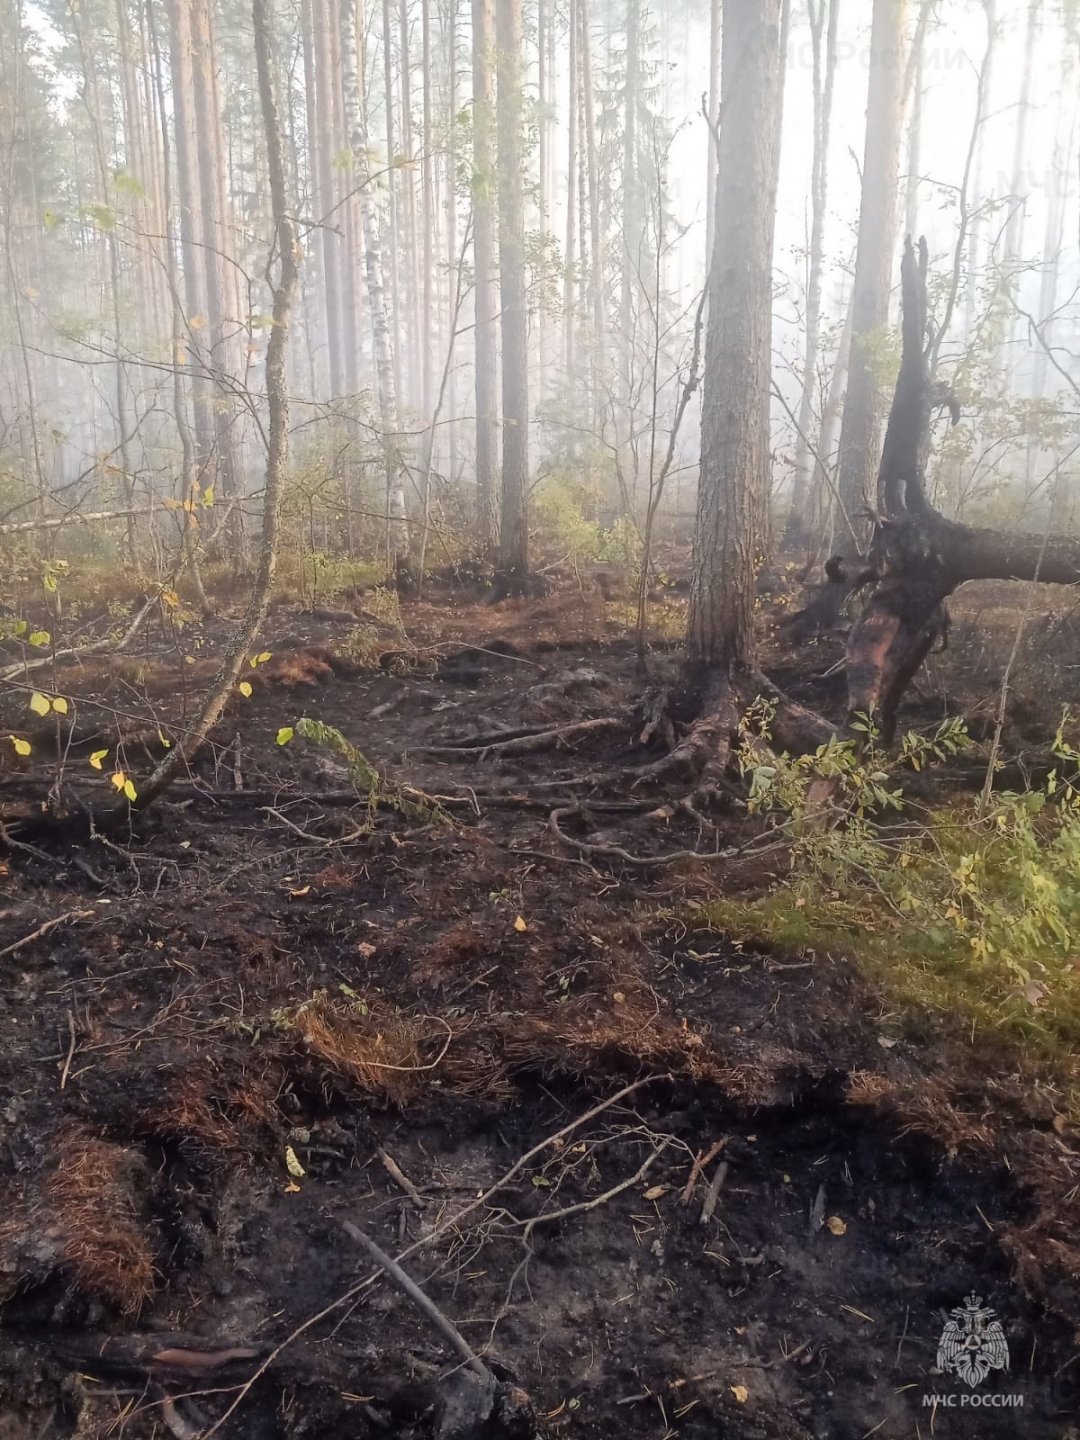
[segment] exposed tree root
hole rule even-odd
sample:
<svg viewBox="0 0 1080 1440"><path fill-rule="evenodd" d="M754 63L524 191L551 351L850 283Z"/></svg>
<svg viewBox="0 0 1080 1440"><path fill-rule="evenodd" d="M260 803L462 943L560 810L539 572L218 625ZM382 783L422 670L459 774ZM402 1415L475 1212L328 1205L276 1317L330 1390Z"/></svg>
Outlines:
<svg viewBox="0 0 1080 1440"><path fill-rule="evenodd" d="M412 753L439 756L483 756L493 753L504 755L523 755L560 747L568 741L624 727L626 720L619 717L600 717L539 730L496 732L480 738L437 747L417 747Z"/></svg>
<svg viewBox="0 0 1080 1440"><path fill-rule="evenodd" d="M707 862L728 861L735 852L731 850L710 852L685 849L649 856L635 855L620 846L608 843L587 842L568 835L562 827L561 822L570 816L580 816L588 813L581 807L572 806L556 808L549 817L549 830L561 845L574 850L586 857L616 860L623 864L642 869L658 867L682 861Z"/></svg>

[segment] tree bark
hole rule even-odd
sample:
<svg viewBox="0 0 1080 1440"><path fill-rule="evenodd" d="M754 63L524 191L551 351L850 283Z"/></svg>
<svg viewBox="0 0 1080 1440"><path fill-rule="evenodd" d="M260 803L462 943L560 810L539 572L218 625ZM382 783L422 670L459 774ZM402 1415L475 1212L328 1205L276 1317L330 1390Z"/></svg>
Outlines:
<svg viewBox="0 0 1080 1440"><path fill-rule="evenodd" d="M884 407L873 365L873 348L888 322L895 241L899 153L901 136L907 0L874 0L870 55L867 121L862 176L862 188L853 298L853 323L848 383L841 425L838 489L857 545L861 549L870 533L867 512L874 508L873 485Z"/></svg>
<svg viewBox="0 0 1080 1440"><path fill-rule="evenodd" d="M406 564L407 531L401 518L404 508L398 447L401 443L392 338L384 288L380 229L370 168L370 152L357 46L356 17L353 0L344 0L341 9L341 41L344 119L351 152L353 181L357 189L363 239L365 271L385 463L387 516L395 567L400 577Z"/></svg>
<svg viewBox="0 0 1080 1440"><path fill-rule="evenodd" d="M494 58L494 0L472 0L473 152L472 195L473 208L475 437L477 542L482 555L492 552L496 538L496 477L498 462L497 339L497 298L495 282L495 208L496 170L492 139L494 108L493 62Z"/></svg>
<svg viewBox="0 0 1080 1440"><path fill-rule="evenodd" d="M804 357L791 502L784 542L792 547L804 544L806 537L806 501L811 471L809 438L811 434L817 390L817 372L822 300L822 276L828 171L828 158L835 77L840 0L810 0L810 17L813 57L814 111L814 138L811 187L812 218L807 286ZM825 33L824 71L822 65L822 45Z"/></svg>
<svg viewBox="0 0 1080 1440"><path fill-rule="evenodd" d="M316 198L315 216L321 223L320 235L324 284L324 305L327 327L328 363L331 401L345 394L345 362L342 326L342 288L340 272L341 239L338 232L344 220L336 206L333 160L333 139L335 132L333 96L336 80L332 60L331 30L332 20L326 0L315 0L313 20L317 128L317 169L314 178Z"/></svg>
<svg viewBox="0 0 1080 1440"><path fill-rule="evenodd" d="M522 0L498 0L496 14L499 211L499 257L501 292L502 380L503 442L500 565L504 593L523 594L528 582L528 473L529 423L526 286L524 247L524 176L522 82L523 23Z"/></svg>
<svg viewBox="0 0 1080 1440"><path fill-rule="evenodd" d="M775 209L775 115L780 93L780 0L726 0L722 49L722 118L718 148L718 180L703 388L702 447L686 659L692 683L706 687L753 667L756 521L767 485L769 451L764 398L770 389L772 268Z"/></svg>

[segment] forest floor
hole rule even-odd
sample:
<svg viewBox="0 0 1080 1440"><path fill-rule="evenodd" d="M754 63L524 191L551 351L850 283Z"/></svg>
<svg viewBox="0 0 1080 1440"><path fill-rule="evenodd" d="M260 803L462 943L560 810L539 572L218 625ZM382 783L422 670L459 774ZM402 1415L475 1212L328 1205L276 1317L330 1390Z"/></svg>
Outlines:
<svg viewBox="0 0 1080 1440"><path fill-rule="evenodd" d="M56 717L28 724L26 690L0 692L0 729L32 740L29 758L6 756L0 805L10 842L0 853L0 1174L0 1440L70 1437L453 1437L529 1434L521 1390L546 1436L712 1440L868 1440L868 1436L1076 1436L1080 1388L1077 1196L1080 1135L1016 1048L973 1038L954 1015L900 1016L886 986L840 953L766 953L707 926L701 909L719 893L751 893L783 869L783 856L641 867L563 846L547 824L555 806L589 806L567 829L639 854L701 845L693 823L625 775L648 760L625 721L573 733L558 747L524 753L469 739L620 717L643 686L627 629L630 606L586 577L539 601L488 606L453 590L402 608L404 634L278 605L249 699L237 696L189 779L123 835L85 836L26 817L56 776ZM172 627L156 620L127 654L57 668L47 692L69 697L76 722L64 772L74 790L101 803L116 754L135 781L210 680L229 618ZM1001 585L958 597L951 648L922 675L903 723L932 724L955 712L986 730L1016 629L1016 595ZM1032 617L1007 716L1006 754L1049 745L1060 704L1080 700L1080 654L1069 596L1050 597ZM944 1321L973 1292L1003 1321L1012 1365L975 1388L933 1372ZM440 814L351 805L344 765L307 740L276 741L302 715L338 728L395 784L443 797ZM835 639L790 654L773 627L788 596L762 606L763 643L775 678L835 718L844 700ZM493 1403L422 1309L383 1276L349 1226L395 1255L500 1382ZM737 849L753 822L733 812L708 843ZM675 595L654 617L675 638L683 602ZM103 776L86 761L109 748Z"/></svg>

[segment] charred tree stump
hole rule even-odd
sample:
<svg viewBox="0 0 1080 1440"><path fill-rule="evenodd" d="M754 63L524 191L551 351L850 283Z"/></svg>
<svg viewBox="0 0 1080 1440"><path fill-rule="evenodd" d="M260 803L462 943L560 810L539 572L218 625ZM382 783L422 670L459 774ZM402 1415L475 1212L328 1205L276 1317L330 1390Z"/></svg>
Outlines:
<svg viewBox="0 0 1080 1440"><path fill-rule="evenodd" d="M908 239L902 261L903 355L884 442L878 481L878 511L865 574L873 588L847 639L848 731L859 715L868 716L888 744L894 737L898 709L907 688L935 644L944 645L948 630L947 597L966 581L981 579L1024 579L1063 584L1080 583L1080 539L1064 536L1020 534L968 526L947 520L930 504L925 487L933 409L948 406L953 424L959 418L950 391L931 382L926 299L927 249L922 239L917 250Z"/></svg>

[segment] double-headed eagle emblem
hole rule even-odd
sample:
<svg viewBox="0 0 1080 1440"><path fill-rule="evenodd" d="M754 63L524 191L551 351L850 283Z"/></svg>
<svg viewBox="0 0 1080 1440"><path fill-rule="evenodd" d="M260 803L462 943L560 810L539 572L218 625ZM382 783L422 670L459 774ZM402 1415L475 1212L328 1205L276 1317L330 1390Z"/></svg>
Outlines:
<svg viewBox="0 0 1080 1440"><path fill-rule="evenodd" d="M937 1369L943 1373L952 1372L971 1387L981 1384L993 1369L1009 1370L1009 1352L1002 1325L995 1317L995 1311L982 1305L982 1296L968 1295L963 1306L953 1309L940 1338L937 1354Z"/></svg>

